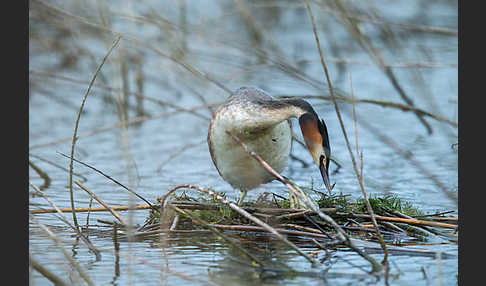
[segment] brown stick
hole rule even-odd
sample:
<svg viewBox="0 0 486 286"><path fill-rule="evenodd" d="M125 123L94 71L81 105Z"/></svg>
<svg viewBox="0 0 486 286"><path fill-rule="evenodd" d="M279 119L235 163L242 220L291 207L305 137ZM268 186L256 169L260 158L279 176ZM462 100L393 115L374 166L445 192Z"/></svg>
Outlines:
<svg viewBox="0 0 486 286"><path fill-rule="evenodd" d="M457 225L439 222L429 221L414 219L401 218L393 217L388 217L375 215L376 220L381 221L398 222L415 225L431 226L438 227L453 229L457 229ZM351 216L358 218L370 218L370 215L362 214L351 214Z"/></svg>
<svg viewBox="0 0 486 286"><path fill-rule="evenodd" d="M150 43L139 39L130 35L124 34L123 37L127 40L138 46L141 46L151 50L161 56L167 58L185 69L193 74L198 77L206 80L214 84L229 94L231 94L231 90L208 74L199 70L195 67L189 64L182 61L175 57L165 53L161 50L154 46L150 45ZM46 3L42 1L38 1L37 2L51 10L70 19L100 30L111 33L117 36L121 36L123 34L118 31L113 30L103 25L98 24L94 23L83 17L78 16L70 13L62 9Z"/></svg>
<svg viewBox="0 0 486 286"><path fill-rule="evenodd" d="M93 286L95 285L91 279L87 274L80 266L78 262L70 255L64 247L63 242L46 226L39 221L33 216L29 214L29 218L41 228L55 244L62 252L67 259L70 263L78 272L81 277L86 281L88 285Z"/></svg>
<svg viewBox="0 0 486 286"><path fill-rule="evenodd" d="M381 246L384 252L384 258L381 264L387 265L388 252L385 244L376 222L374 218L374 214L367 197L362 180L360 178L356 163L347 135L335 97L334 92L333 86L331 82L329 74L320 45L319 36L318 38L317 30L309 0L305 0L307 9L310 17L317 46L318 51L320 56L321 64L323 68L326 80L327 80L330 92L335 110L342 129L346 144L352 160L354 170L358 178L358 181L366 203L367 208L377 232L377 236ZM372 264L373 272L379 272L382 270L382 266L376 263L371 257L368 261Z"/></svg>
<svg viewBox="0 0 486 286"><path fill-rule="evenodd" d="M75 146L77 139L77 132L82 112L87 98L94 83L106 60L109 56L113 50L118 44L121 39L121 36L118 36L116 40L115 40L105 56L103 58L100 64L94 74L89 84L86 92L82 100L77 117L75 124L72 140L70 160L69 169L69 186L71 207L73 210L72 215L73 213L73 219L75 227L79 229L79 226L77 220L75 211L73 190L72 186L73 168L73 161Z"/></svg>
<svg viewBox="0 0 486 286"><path fill-rule="evenodd" d="M33 168L44 181L44 184L38 188L40 189L41 190L42 190L49 187L51 182L51 180L49 176L41 169L29 160L29 166Z"/></svg>
<svg viewBox="0 0 486 286"><path fill-rule="evenodd" d="M219 229L228 230L244 231L255 232L262 232L266 231L263 227L246 225L227 225L211 224L209 225ZM276 229L279 233L287 235L299 236L312 237L324 239L330 239L325 235L320 233L295 230L297 231L280 228Z"/></svg>
<svg viewBox="0 0 486 286"><path fill-rule="evenodd" d="M89 190L83 185L78 181L75 181L75 185L76 184L85 191L89 194L107 209L113 216L119 220L122 225L128 225L123 219L122 217L118 215L118 214L114 209L109 206L102 200Z"/></svg>
<svg viewBox="0 0 486 286"><path fill-rule="evenodd" d="M64 281L48 269L43 266L39 263L32 257L31 253L29 253L29 262L30 266L41 274L46 278L57 286L59 286L70 285Z"/></svg>
<svg viewBox="0 0 486 286"><path fill-rule="evenodd" d="M297 252L313 264L319 264L319 262L306 253L304 252L293 243L288 240L281 234L272 227L267 224L249 213L235 204L227 200L211 190L202 188L198 186L187 184L182 184L184 185L179 185L169 190L162 200L163 205L168 195L181 188L188 188L197 190L205 193L220 201L234 210L244 217L250 220L259 225L264 229L269 232L273 234L279 239Z"/></svg>
<svg viewBox="0 0 486 286"><path fill-rule="evenodd" d="M294 218L302 216L305 214L311 215L316 213L308 210L300 209L272 208L248 207L242 207L247 211L253 212L254 211L273 214L275 215L281 213L290 212L290 214L284 214L277 217L278 218ZM179 201L171 202L172 206L173 205L183 209L203 209L207 210L216 209L220 208L220 205L204 204L196 202L190 203ZM143 210L153 208L149 205L138 205L134 206L112 206L112 209L117 211L138 210ZM97 212L108 211L108 209L104 207L99 207L91 208L82 207L84 208L76 208L75 211L78 212ZM54 209L36 209L29 212L31 214L39 214L54 213L57 211ZM324 212L335 212L337 208L321 208L320 210ZM71 208L61 208L60 211L68 213L73 211Z"/></svg>
<svg viewBox="0 0 486 286"><path fill-rule="evenodd" d="M152 207L148 205L138 205L133 207L127 206L115 206L111 207L113 210L117 211L136 210L140 210L149 209ZM84 208L76 208L75 211L78 212L89 212L87 211L96 212L109 211L107 208L103 207L99 207L91 208L91 209L88 207ZM35 209L37 210L32 210L28 213L33 214L41 214L50 213L54 213L57 211L54 209ZM67 213L72 212L72 208L61 208L60 210L61 212L65 212Z"/></svg>
<svg viewBox="0 0 486 286"><path fill-rule="evenodd" d="M66 155L62 153L58 152L60 154L65 157L70 158L76 162L81 164L99 173L105 177L109 179L118 185L122 187L126 190L133 194L145 202L149 205L151 205L150 202L138 194L134 191L127 187L110 176L101 171L94 167L76 159L73 156L69 157ZM157 211L158 211L158 209L154 207L153 209Z"/></svg>
<svg viewBox="0 0 486 286"><path fill-rule="evenodd" d="M87 236L84 235L80 230L70 223L68 219L63 215L59 209L51 199L42 191L34 185L30 183L30 186L48 202L53 208L55 212L59 214L57 217L60 219L75 231L81 238L86 244L88 248L94 252L96 256L96 261L98 261L101 259L100 250L96 249Z"/></svg>
<svg viewBox="0 0 486 286"><path fill-rule="evenodd" d="M191 219L196 223L203 227L207 228L208 229L237 249L239 250L251 260L256 263L260 266L263 267L267 265L261 260L255 256L250 253L240 245L236 243L229 237L222 233L210 224L202 219L199 218L183 210L172 205L170 206L177 212ZM170 229L168 230L172 231L174 230Z"/></svg>
<svg viewBox="0 0 486 286"><path fill-rule="evenodd" d="M310 198L303 196L302 191L297 185L289 180L283 177L264 161L259 155L254 152L249 150L247 146L235 135L228 131L226 131L236 142L240 144L243 149L252 157L259 162L266 171L273 175L291 191L299 200L303 202L308 209L312 209L317 215L332 226L335 230L337 234L337 238L344 244L350 248L357 253L366 260L372 264L373 272L378 272L381 270L382 266L376 262L373 258L368 255L355 246L351 239L347 236L345 232L331 217L319 210L317 203L310 200ZM297 190L298 188L300 192Z"/></svg>

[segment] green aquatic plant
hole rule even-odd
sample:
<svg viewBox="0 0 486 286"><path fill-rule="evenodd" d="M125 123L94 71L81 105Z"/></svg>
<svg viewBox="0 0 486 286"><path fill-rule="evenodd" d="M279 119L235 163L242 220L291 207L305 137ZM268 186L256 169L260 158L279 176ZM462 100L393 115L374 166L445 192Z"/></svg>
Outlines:
<svg viewBox="0 0 486 286"><path fill-rule="evenodd" d="M409 202L401 198L394 194L385 194L384 196L380 197L377 195L368 199L376 215L387 215L391 211L396 211L402 214L413 217L424 215L419 209L415 207ZM366 208L365 204L364 199L361 198L357 200L357 212L366 212Z"/></svg>

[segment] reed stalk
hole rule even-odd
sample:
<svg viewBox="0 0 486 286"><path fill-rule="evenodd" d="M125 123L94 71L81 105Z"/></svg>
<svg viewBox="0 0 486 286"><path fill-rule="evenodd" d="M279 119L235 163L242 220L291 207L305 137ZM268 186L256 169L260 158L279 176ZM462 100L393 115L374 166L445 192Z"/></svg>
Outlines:
<svg viewBox="0 0 486 286"><path fill-rule="evenodd" d="M382 263L383 265L387 265L388 252L382 236L377 225L376 221L374 217L373 211L367 197L362 180L360 177L356 162L351 148L340 112L334 94L333 86L331 82L327 66L325 62L323 53L321 48L316 26L309 0L305 0L307 9L310 17L317 46L325 76L329 86L330 92L337 116L340 123L341 127L346 143L353 165L354 170L358 179L359 184L365 200L367 208L377 232L377 235L385 254ZM373 272L381 272L382 268L375 263L371 262L373 266Z"/></svg>
<svg viewBox="0 0 486 286"><path fill-rule="evenodd" d="M81 105L78 112L76 122L75 120L75 125L72 139L70 160L69 169L69 186L71 207L73 211L72 213L73 217L74 226L79 229L79 225L78 224L75 210L73 188L73 161L75 146L77 139L77 132L82 112L87 98L95 81L97 76L100 72L106 60L112 52L115 47L117 46L121 39L121 35L118 35L105 56L103 58L100 64L96 70L89 84L86 92L82 100Z"/></svg>
<svg viewBox="0 0 486 286"><path fill-rule="evenodd" d="M96 200L108 210L122 225L127 226L129 226L128 225L124 219L111 207L107 204L100 198L97 196L83 185L78 181L75 181L75 184L79 186L82 189L87 192L90 196Z"/></svg>

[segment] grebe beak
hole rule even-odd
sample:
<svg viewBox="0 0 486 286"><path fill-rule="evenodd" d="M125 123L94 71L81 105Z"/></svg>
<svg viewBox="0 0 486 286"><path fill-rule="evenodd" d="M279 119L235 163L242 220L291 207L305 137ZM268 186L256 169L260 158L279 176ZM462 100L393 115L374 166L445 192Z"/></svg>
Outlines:
<svg viewBox="0 0 486 286"><path fill-rule="evenodd" d="M304 139L307 147L315 162L319 169L325 186L330 193L332 189L330 182L328 173L330 158L330 145L326 126L323 120L321 120L314 114L306 113L299 118L299 122Z"/></svg>
<svg viewBox="0 0 486 286"><path fill-rule="evenodd" d="M330 182L328 172L328 164L329 160L326 160L326 158L323 156L321 156L319 160L319 169L324 183L326 188L330 193L332 189ZM327 165L326 162L326 161L327 161Z"/></svg>

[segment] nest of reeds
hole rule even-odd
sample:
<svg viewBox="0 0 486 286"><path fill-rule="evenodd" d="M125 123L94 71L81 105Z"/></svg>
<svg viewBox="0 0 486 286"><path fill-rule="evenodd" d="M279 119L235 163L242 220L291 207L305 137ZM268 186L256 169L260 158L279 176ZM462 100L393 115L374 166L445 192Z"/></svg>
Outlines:
<svg viewBox="0 0 486 286"><path fill-rule="evenodd" d="M210 228L215 228L224 231L230 231L244 235L250 232L266 232L263 228L227 205L212 197L210 198L191 196L183 192L179 195L171 195L170 200L162 209L166 211L151 210L144 225L136 234L141 237L153 235L167 231L198 231ZM430 214L425 214L411 204L395 195L386 195L368 198L372 207L382 235L387 242L397 245L417 241L426 241L429 234L442 235L450 239L454 237L453 233L457 227L457 218L445 215L450 212ZM290 208L290 200L281 196L264 192L256 200L243 203L240 207L253 216L273 227L279 232L295 239L323 238L332 240L336 233L335 229L330 224L323 220L313 210ZM378 241L377 235L366 206L365 200L361 198L353 199L350 195L331 193L320 193L320 197L317 201L320 210L329 216L344 229L349 237L374 241ZM167 211L175 208L179 210L184 210L184 214L178 211ZM221 197L225 198L225 193L218 193ZM159 197L158 201L159 205L163 199Z"/></svg>

